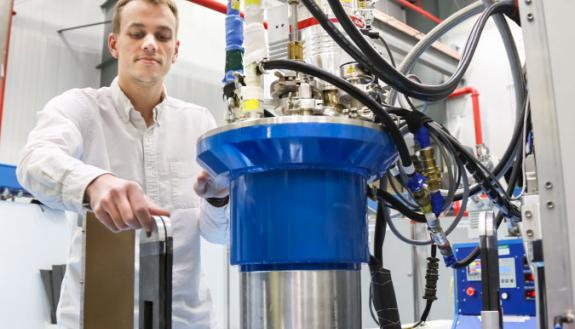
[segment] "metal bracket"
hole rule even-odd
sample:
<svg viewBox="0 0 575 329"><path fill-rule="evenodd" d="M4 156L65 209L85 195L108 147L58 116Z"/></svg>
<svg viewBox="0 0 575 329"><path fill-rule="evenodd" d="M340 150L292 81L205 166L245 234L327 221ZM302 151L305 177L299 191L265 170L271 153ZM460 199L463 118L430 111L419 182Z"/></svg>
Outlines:
<svg viewBox="0 0 575 329"><path fill-rule="evenodd" d="M140 260L139 283L139 329L171 329L172 301L172 276L173 254L173 238L171 224L169 218L165 217L156 216L152 218L154 223L153 231L149 234L142 230L140 237Z"/></svg>
<svg viewBox="0 0 575 329"><path fill-rule="evenodd" d="M539 246L542 238L541 227L541 221L540 200L539 195L535 194L531 195L525 195L522 199L522 205L521 209L522 215L522 220L520 224L521 232L524 243L527 256L529 262L541 263L543 260L542 250L534 250L534 244L536 241Z"/></svg>
<svg viewBox="0 0 575 329"><path fill-rule="evenodd" d="M482 329L492 329L501 328L501 313L499 293L500 291L499 264L497 238L497 232L494 215L493 211L480 212L479 221L480 245L481 251L480 255L481 259L481 272L483 293L482 297L483 301L483 308L481 314Z"/></svg>

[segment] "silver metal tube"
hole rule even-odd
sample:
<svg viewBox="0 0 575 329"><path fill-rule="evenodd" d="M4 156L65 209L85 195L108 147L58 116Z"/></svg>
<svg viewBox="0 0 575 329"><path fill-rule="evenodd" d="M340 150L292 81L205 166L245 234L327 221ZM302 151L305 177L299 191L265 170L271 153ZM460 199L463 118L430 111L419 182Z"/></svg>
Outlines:
<svg viewBox="0 0 575 329"><path fill-rule="evenodd" d="M262 272L242 272L240 288L241 294L241 329L296 329L303 328L326 329L361 329L361 284L360 271L328 270L318 271L284 271Z"/></svg>
<svg viewBox="0 0 575 329"><path fill-rule="evenodd" d="M290 21L291 31L289 36L289 40L292 41L300 41L298 25L299 20L298 15L298 11L299 1L297 0L290 0L288 2L290 6L291 15L290 16Z"/></svg>
<svg viewBox="0 0 575 329"><path fill-rule="evenodd" d="M500 323L500 316L498 311L481 311L481 321L482 329L496 329L501 328Z"/></svg>

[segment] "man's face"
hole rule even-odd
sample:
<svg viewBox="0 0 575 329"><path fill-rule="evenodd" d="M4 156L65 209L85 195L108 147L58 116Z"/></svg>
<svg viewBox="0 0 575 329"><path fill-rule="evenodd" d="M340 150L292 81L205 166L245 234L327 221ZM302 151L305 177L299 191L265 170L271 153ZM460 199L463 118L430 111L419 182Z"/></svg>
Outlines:
<svg viewBox="0 0 575 329"><path fill-rule="evenodd" d="M179 43L176 39L176 18L167 5L159 5L137 0L130 2L123 7L121 13L121 26L118 35L111 33L108 39L109 48L113 56L118 59L118 73L121 79L124 78L136 84L151 85L162 83L171 66L176 60L178 52Z"/></svg>

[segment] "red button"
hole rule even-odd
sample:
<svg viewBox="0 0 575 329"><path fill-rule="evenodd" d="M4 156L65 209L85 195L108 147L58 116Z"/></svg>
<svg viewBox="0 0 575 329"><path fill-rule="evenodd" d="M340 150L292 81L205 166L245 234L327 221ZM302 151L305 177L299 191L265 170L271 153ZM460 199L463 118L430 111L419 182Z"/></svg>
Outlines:
<svg viewBox="0 0 575 329"><path fill-rule="evenodd" d="M476 292L475 288L472 287L468 287L466 290L466 292L467 296L471 297L475 295L476 293Z"/></svg>

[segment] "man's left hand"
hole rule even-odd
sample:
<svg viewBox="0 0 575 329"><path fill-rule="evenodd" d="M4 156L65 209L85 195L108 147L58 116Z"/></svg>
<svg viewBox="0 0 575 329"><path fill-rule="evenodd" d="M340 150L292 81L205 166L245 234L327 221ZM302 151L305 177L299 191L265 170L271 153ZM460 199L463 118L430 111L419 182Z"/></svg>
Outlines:
<svg viewBox="0 0 575 329"><path fill-rule="evenodd" d="M226 198L229 194L228 185L218 181L207 172L203 170L198 176L193 188L197 195L201 197L206 199L215 198Z"/></svg>

